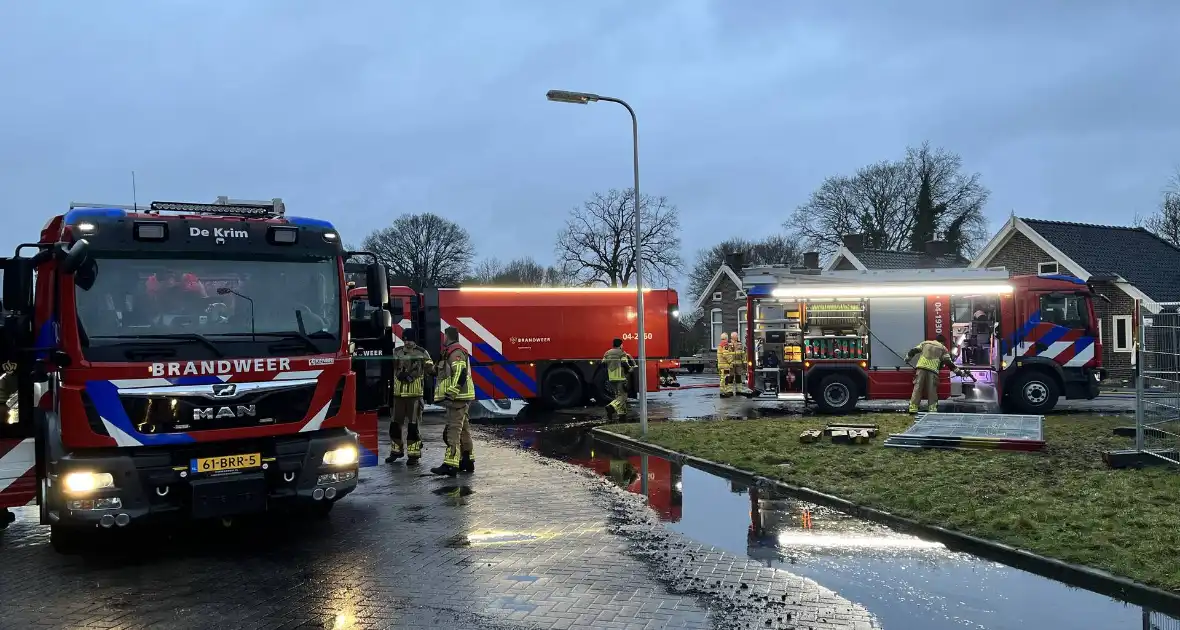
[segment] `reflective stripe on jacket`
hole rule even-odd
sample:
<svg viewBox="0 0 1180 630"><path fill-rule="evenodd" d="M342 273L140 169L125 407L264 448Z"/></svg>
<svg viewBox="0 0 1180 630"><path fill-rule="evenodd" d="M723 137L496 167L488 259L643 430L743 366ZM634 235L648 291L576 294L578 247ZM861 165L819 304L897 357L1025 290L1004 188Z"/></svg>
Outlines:
<svg viewBox="0 0 1180 630"><path fill-rule="evenodd" d="M743 344L730 342L728 349L728 361L732 369L738 370L742 368L746 361L746 352Z"/></svg>
<svg viewBox="0 0 1180 630"><path fill-rule="evenodd" d="M730 362L728 352L728 342L722 342L717 349L717 365L719 370L728 370Z"/></svg>
<svg viewBox="0 0 1180 630"><path fill-rule="evenodd" d="M456 343L444 349L443 374L439 380L438 386L445 398L456 401L469 401L475 399L474 381L470 372L469 357L466 351Z"/></svg>
<svg viewBox="0 0 1180 630"><path fill-rule="evenodd" d="M629 368L633 367L633 360L625 351L620 348L611 348L603 355L603 361L607 366L608 380L611 382L627 381Z"/></svg>
<svg viewBox="0 0 1180 630"><path fill-rule="evenodd" d="M914 348L920 356L915 368L937 373L945 361L949 360L949 350L939 342L934 340L923 341L923 342Z"/></svg>
<svg viewBox="0 0 1180 630"><path fill-rule="evenodd" d="M393 396L400 398L418 398L424 396L424 376L433 371L434 363L425 350L418 346L407 344L396 349L393 354Z"/></svg>

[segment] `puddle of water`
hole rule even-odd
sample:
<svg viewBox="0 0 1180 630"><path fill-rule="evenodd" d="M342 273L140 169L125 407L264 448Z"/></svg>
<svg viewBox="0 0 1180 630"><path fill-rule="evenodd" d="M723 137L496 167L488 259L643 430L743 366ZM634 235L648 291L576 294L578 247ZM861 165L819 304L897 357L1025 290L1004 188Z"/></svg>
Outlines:
<svg viewBox="0 0 1180 630"><path fill-rule="evenodd" d="M879 618L884 627L912 630L978 629L983 630L1019 630L1057 626L1075 629L1116 630L1180 628L1180 621L999 563L948 549L942 544L911 536L779 493L749 488L697 469L652 456L645 456L592 439L586 423L574 426L520 426L503 428L500 435L518 441L523 447L591 469L629 491L645 495L668 528L693 539L811 579L864 606Z"/></svg>

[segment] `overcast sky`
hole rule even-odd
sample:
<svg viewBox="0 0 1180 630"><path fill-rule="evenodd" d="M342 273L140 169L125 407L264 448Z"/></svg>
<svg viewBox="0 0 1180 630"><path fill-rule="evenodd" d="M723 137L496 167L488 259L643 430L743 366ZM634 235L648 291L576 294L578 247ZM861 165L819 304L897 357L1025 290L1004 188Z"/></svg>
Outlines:
<svg viewBox="0 0 1180 630"><path fill-rule="evenodd" d="M550 88L592 91L626 98L640 113L642 191L667 196L681 208L685 257L729 235L763 235L778 226L825 176L903 154L905 147L925 140L959 153L993 192L988 211L994 229L1009 215L1118 224L1154 208L1167 178L1180 163L1180 1L1003 0L960 2L925 0L674 0L359 2L169 0L90 2L0 0L0 248L33 239L48 217L75 201L131 203L130 171L137 172L139 201L283 197L292 213L333 219L350 243L402 213L432 211L458 222L474 234L478 255L508 258L527 252L551 263L551 243L568 210L596 191L631 184L629 121L624 110L607 102L586 107L548 103L543 94Z"/></svg>

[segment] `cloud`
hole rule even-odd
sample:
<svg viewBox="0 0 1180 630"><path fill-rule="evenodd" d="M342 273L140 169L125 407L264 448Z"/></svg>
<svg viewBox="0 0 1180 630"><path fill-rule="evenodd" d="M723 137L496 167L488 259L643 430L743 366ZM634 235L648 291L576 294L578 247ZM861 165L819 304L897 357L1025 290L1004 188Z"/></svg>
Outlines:
<svg viewBox="0 0 1180 630"><path fill-rule="evenodd" d="M643 191L667 196L682 209L686 254L730 235L757 235L776 228L825 176L903 154L905 146L927 140L962 154L966 166L981 173L994 194L989 208L995 224L1009 212L1108 223L1112 212L1150 212L1173 165L1180 136L1180 64L1170 40L1180 6L1164 2L1085 3L1005 1L962 5L913 0L884 3L759 2L697 0L577 3L486 1L461 3L139 2L101 3L11 3L0 15L0 74L6 81L0 112L0 211L11 220L0 248L33 238L50 214L64 210L70 200L130 203L130 170L137 171L140 199L206 200L222 194L250 198L284 197L293 213L331 217L351 242L403 212L432 211L458 221L476 234L479 254L509 258L529 251L545 263L565 213L595 191L631 185L630 128L625 111L607 102L584 107L547 103L542 94L553 87L624 96L640 114Z"/></svg>

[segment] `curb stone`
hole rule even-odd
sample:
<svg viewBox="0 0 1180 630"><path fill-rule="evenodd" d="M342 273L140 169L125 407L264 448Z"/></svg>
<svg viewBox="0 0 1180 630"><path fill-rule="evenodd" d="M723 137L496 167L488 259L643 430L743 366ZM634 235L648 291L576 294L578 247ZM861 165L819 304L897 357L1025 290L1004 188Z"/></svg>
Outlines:
<svg viewBox="0 0 1180 630"><path fill-rule="evenodd" d="M681 453L600 428L593 428L590 433L603 441L661 457L679 464L688 464L714 474L755 484L761 488L775 488L816 504L833 508L851 515L885 524L902 531L918 534L945 544L954 550L967 552L1070 585L1088 590L1172 616L1180 615L1180 594L1147 585L1091 567L1066 562L1008 545L938 526L927 524L882 510L861 505L827 493L769 478L725 464Z"/></svg>

